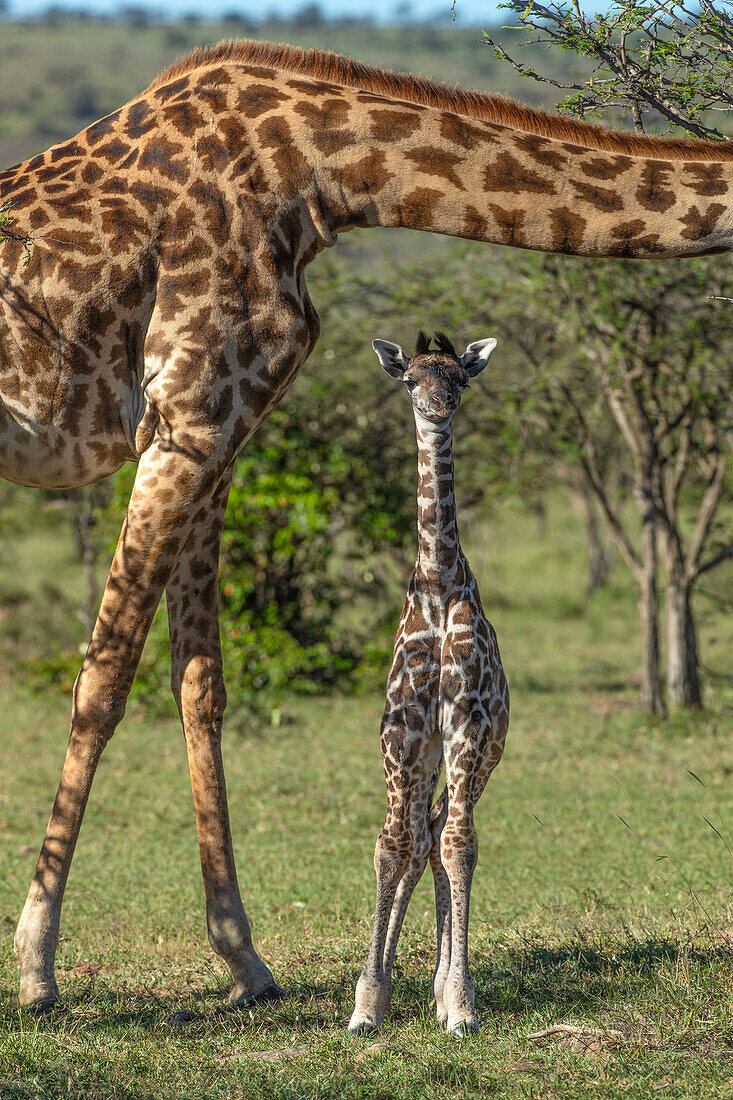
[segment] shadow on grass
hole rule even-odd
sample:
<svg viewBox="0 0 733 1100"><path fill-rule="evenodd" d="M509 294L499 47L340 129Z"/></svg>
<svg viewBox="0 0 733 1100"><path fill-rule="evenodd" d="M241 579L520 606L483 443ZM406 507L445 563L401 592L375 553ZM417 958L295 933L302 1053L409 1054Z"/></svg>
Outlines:
<svg viewBox="0 0 733 1100"><path fill-rule="evenodd" d="M5 1100L55 1100L59 1097L73 1096L75 1093L69 1091L68 1078L61 1074L38 1073L29 1081L7 1081L0 1078L0 1096ZM76 1094L99 1100L153 1100L153 1093L148 1089L143 1089L115 1086L104 1083L100 1083L81 1093Z"/></svg>
<svg viewBox="0 0 733 1100"><path fill-rule="evenodd" d="M288 986L284 999L235 1007L228 1003L229 986L161 995L147 988L134 991L102 986L98 979L94 986L62 994L62 999L50 1013L38 1017L17 1008L17 996L11 994L0 1007L0 1028L8 1031L31 1028L36 1034L77 1032L81 1022L85 1032L101 1035L123 1030L173 1035L194 1040L219 1031L236 1031L261 1030L263 1026L305 1030L333 1027L340 1012L346 1013L353 990L353 984L343 981L329 985L304 982Z"/></svg>
<svg viewBox="0 0 733 1100"><path fill-rule="evenodd" d="M562 1018L571 1013L597 1013L600 1005L606 1008L627 1003L657 989L660 972L675 974L679 968L699 967L729 973L733 967L733 952L722 944L703 948L664 939L651 939L622 945L615 951L606 953L581 943L573 943L551 948L528 944L524 949L509 952L491 960L473 953L472 964L477 1010L496 1016L541 1013L551 1018ZM395 1010L404 1017L423 1012L430 999L430 980L398 975L395 991Z"/></svg>
<svg viewBox="0 0 733 1100"><path fill-rule="evenodd" d="M478 1010L498 1016L541 1012L553 1018L623 1004L657 988L660 971L675 973L679 966L729 970L733 967L733 952L723 945L704 948L665 939L651 939L627 944L607 953L578 942L550 948L530 944L492 959L473 956L473 972ZM85 1031L101 1033L121 1028L168 1033L193 1041L219 1033L277 1030L283 1028L304 1032L342 1028L350 1014L356 975L330 985L301 982L286 987L286 998L274 1003L237 1008L226 1003L227 989L222 987L162 997L150 991L120 993L110 988L67 996L61 1008L35 1022L38 1031L59 1031L79 1026L79 1012L83 1010ZM399 1023L430 1014L430 976L413 977L395 969L395 994L389 1021Z"/></svg>
<svg viewBox="0 0 733 1100"><path fill-rule="evenodd" d="M600 1004L608 1006L643 993L645 986L653 991L660 971L676 971L679 965L730 970L733 957L731 950L723 945L711 945L705 948L665 939L650 939L627 944L607 953L583 944L571 944L550 948L528 944L523 950L509 952L501 961L500 966L477 962L473 969L478 1007L497 1013L513 1013L539 1010L560 1016L572 1010L597 1009Z"/></svg>

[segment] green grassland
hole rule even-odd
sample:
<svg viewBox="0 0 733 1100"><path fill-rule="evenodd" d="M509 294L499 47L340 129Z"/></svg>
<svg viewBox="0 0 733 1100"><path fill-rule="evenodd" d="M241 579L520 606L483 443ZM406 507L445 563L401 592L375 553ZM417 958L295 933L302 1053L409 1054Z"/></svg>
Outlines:
<svg viewBox="0 0 733 1100"><path fill-rule="evenodd" d="M703 658L708 674L706 712L660 724L645 720L636 703L638 657L635 593L620 564L607 590L584 596L583 536L573 513L559 500L550 507L546 532L516 503L497 504L494 515L464 523L464 540L499 637L512 691L512 724L506 754L478 807L480 859L475 881L471 949L483 1026L480 1037L455 1042L441 1032L430 1013L429 979L434 954L430 876L418 886L403 934L394 1007L377 1049L346 1034L354 983L365 957L373 898L372 845L385 811L378 743L380 695L285 700L280 726L231 722L225 733L225 758L241 884L259 946L288 993L285 1002L251 1012L227 1008L225 968L208 947L183 741L175 720L153 720L135 703L102 759L67 891L58 967L65 1009L38 1022L17 1010L12 933L27 888L64 754L69 696L58 689L32 694L19 676L2 680L0 826L3 851L0 899L0 1096L11 1097L117 1096L122 1097L572 1097L733 1096L733 959L721 933L733 924L731 684L725 678L733 626L712 601L701 600ZM4 542L6 575L15 577L16 595L52 576L73 600L81 588L73 548L50 529ZM530 1040L527 1035L560 1022L613 1031L589 1043ZM192 1014L186 1023L171 1019L183 1009ZM236 714L237 684L228 687Z"/></svg>

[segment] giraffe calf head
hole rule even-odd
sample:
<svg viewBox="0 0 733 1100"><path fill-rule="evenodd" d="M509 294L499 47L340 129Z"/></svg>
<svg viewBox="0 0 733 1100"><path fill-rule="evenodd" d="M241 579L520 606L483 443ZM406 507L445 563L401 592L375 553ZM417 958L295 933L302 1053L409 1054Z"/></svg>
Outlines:
<svg viewBox="0 0 733 1100"><path fill-rule="evenodd" d="M469 343L463 355L458 356L451 342L444 333L434 333L437 348L431 348L431 338L421 330L418 335L414 354L409 359L397 343L376 339L372 345L384 370L392 377L404 381L416 412L433 424L448 421L459 404L462 393L468 387L469 379L479 374L484 368L497 343L496 339L490 338Z"/></svg>

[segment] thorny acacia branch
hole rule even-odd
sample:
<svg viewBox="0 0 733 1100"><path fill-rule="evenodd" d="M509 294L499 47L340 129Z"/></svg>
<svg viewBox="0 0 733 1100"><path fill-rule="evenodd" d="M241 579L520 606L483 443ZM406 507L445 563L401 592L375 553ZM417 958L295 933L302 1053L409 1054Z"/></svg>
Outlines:
<svg viewBox="0 0 733 1100"><path fill-rule="evenodd" d="M519 19L512 29L529 30L531 42L557 47L589 60L592 69L588 76L567 82L555 80L530 65L516 59L491 33L483 31L485 43L493 48L498 59L509 63L522 75L571 93L559 102L559 108L582 118L597 110L613 110L629 114L636 129L642 132L650 118L660 117L698 137L720 139L725 135L710 122L709 112L733 113L733 0L699 0L699 4L669 0L613 0L607 13L586 16L577 0L508 0L499 6L508 10Z"/></svg>
<svg viewBox="0 0 733 1100"><path fill-rule="evenodd" d="M10 214L12 204L12 200L0 205L0 243L4 240L12 240L22 244L24 251L24 266L27 266L31 258L31 245L33 242L33 235L21 233L10 228L14 224L14 220Z"/></svg>

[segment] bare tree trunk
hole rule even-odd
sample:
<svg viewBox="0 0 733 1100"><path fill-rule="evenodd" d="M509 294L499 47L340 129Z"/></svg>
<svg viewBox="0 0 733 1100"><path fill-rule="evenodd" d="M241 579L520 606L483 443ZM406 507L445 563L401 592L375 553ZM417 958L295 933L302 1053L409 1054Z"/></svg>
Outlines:
<svg viewBox="0 0 733 1100"><path fill-rule="evenodd" d="M88 490L81 490L74 518L78 546L84 569L85 585L85 598L80 614L88 638L90 638L95 624L99 597L99 586L97 580L97 549L93 535L94 517L94 501L92 493Z"/></svg>
<svg viewBox="0 0 733 1100"><path fill-rule="evenodd" d="M666 550L668 577L666 606L668 650L668 678L670 706L681 708L702 708L702 698L696 630L692 607L692 591L695 579L733 555L733 544L726 546L704 562L700 560L719 505L728 456L713 445L717 436L713 434L707 459L707 485L701 501L690 546L685 554L675 508L676 494L670 494L667 510L667 527ZM709 422L706 426L709 435L715 432L715 426Z"/></svg>
<svg viewBox="0 0 733 1100"><path fill-rule="evenodd" d="M640 586L640 612L643 642L642 673L642 705L652 713L666 718L666 709L662 687L659 650L657 568L657 535L658 519L652 485L651 471L644 467L637 475L634 496L642 514L641 535L641 556L637 555L623 527L610 502L604 486L594 466L586 461L584 469L590 485L597 497L617 546Z"/></svg>
<svg viewBox="0 0 733 1100"><path fill-rule="evenodd" d="M655 578L645 577L642 587L640 605L641 611L643 642L642 688L641 692L642 704L649 712L666 718L666 708L662 691L659 652L659 644L657 618L658 614L658 604Z"/></svg>
<svg viewBox="0 0 733 1100"><path fill-rule="evenodd" d="M696 631L691 605L691 586L675 567L669 569L669 577L666 594L667 643L667 681L670 706L677 708L700 708L702 704L702 694L699 671Z"/></svg>
<svg viewBox="0 0 733 1100"><path fill-rule="evenodd" d="M643 510L642 527L642 566L640 580L641 594L640 605L643 641L642 688L642 705L653 714L666 717L666 707L662 690L659 647L657 565L657 518L651 489L644 485L637 494Z"/></svg>
<svg viewBox="0 0 733 1100"><path fill-rule="evenodd" d="M88 638L90 638L95 624L101 593L98 578L99 550L98 540L95 536L95 529L97 522L96 509L105 507L111 498L111 490L108 482L101 482L69 491L68 496L71 508L71 517L79 555L84 569L85 592L83 605L77 613L84 626Z"/></svg>
<svg viewBox="0 0 733 1100"><path fill-rule="evenodd" d="M530 501L528 506L535 520L537 538L541 540L545 539L547 534L547 510L545 501L540 498L535 498Z"/></svg>
<svg viewBox="0 0 733 1100"><path fill-rule="evenodd" d="M612 543L602 540L598 514L585 478L580 478L577 482L569 483L569 491L574 504L583 519L586 531L588 558L588 592L592 592L604 585L610 574L612 566Z"/></svg>

